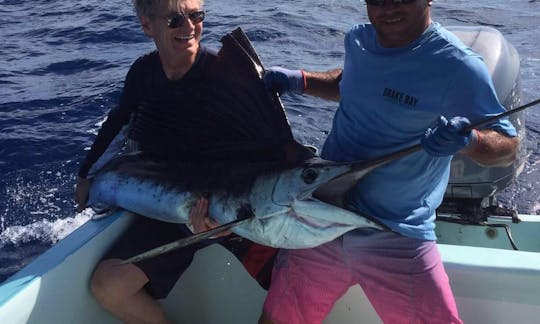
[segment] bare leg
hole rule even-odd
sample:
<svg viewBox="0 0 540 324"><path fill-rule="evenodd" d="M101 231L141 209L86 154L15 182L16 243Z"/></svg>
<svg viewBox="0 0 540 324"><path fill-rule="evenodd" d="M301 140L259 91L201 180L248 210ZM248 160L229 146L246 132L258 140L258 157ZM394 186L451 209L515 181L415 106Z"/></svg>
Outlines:
<svg viewBox="0 0 540 324"><path fill-rule="evenodd" d="M120 265L121 259L110 259L103 261L99 264L94 272L91 282L91 289L92 293L100 305L111 313L112 315L126 323L171 323L166 317L161 305L146 292L143 288L148 281L147 277L140 268L132 264Z"/></svg>

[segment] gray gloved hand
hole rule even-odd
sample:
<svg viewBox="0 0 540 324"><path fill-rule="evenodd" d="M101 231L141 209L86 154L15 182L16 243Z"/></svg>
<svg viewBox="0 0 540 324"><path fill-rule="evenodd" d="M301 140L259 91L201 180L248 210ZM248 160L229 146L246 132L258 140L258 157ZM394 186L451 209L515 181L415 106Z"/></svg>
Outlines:
<svg viewBox="0 0 540 324"><path fill-rule="evenodd" d="M305 89L305 84L304 75L302 70L291 70L280 67L275 66L266 69L263 79L267 88L272 91L276 91L280 94L284 94L288 92L303 93Z"/></svg>
<svg viewBox="0 0 540 324"><path fill-rule="evenodd" d="M421 144L424 150L433 156L440 157L453 155L477 140L477 136L475 132L471 130L465 131L471 124L467 118L463 117L453 117L449 122L444 116L440 116L438 122L438 126L433 129L429 128L421 140Z"/></svg>

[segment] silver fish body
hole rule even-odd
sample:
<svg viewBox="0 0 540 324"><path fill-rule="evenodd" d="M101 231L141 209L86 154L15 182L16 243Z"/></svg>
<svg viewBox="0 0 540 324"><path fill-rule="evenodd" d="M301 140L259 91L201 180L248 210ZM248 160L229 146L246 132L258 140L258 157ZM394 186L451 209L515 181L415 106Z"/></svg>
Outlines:
<svg viewBox="0 0 540 324"><path fill-rule="evenodd" d="M249 190L239 193L231 193L224 189L212 191L209 196L209 214L217 221L222 224L233 221L247 213L251 213L254 217L234 227L233 232L252 241L265 245L283 248L309 248L328 242L355 228L370 227L383 230L381 226L358 214L325 202L313 197L313 192L322 185L340 176L354 171L354 164L344 164L328 162L318 158L314 158L305 162L302 166L274 172L265 172L256 178ZM187 191L179 185L164 184L151 176L127 174L113 170L99 173L93 181L90 194L90 205L101 204L120 207L144 216L171 223L189 223L189 210L200 196L200 192Z"/></svg>

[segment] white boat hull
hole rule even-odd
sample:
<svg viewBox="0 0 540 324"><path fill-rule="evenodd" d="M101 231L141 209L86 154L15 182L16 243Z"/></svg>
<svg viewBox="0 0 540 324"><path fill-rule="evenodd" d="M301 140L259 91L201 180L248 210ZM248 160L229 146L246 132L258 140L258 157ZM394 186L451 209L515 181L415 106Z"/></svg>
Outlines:
<svg viewBox="0 0 540 324"><path fill-rule="evenodd" d="M103 254L130 222L132 216L128 213L119 213L99 221L89 221L0 286L0 323L118 323L110 315L96 304L89 291L89 281L92 270ZM540 253L505 249L438 244L456 297L461 316L466 323L537 323L540 313ZM179 281L169 296L162 302L169 316L179 323L256 323L266 294L247 273L233 255L217 244L199 252L192 265ZM359 286L354 286L337 304L324 323L381 323ZM452 232L462 235L460 239L467 242L466 233L476 237L485 244L503 244L506 238L502 235L497 236L500 240L482 241L479 234L486 228L440 223L438 227L447 237ZM519 224L510 224L518 246L521 228L525 231L540 232L540 220L536 216L525 216L526 221Z"/></svg>

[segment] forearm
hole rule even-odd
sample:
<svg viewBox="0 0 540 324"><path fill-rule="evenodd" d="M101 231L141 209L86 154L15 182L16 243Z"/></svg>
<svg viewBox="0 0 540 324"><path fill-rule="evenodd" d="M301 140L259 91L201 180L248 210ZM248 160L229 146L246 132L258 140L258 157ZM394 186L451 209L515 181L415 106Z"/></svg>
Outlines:
<svg viewBox="0 0 540 324"><path fill-rule="evenodd" d="M112 110L109 114L92 145L90 150L82 163L77 175L82 178L86 178L92 166L102 155L106 151L110 144L122 128L129 120L130 114L119 110Z"/></svg>
<svg viewBox="0 0 540 324"><path fill-rule="evenodd" d="M336 101L340 101L339 86L339 82L341 79L342 69L337 69L324 72L312 72L304 71L304 75L306 79L305 82L306 87L304 93L326 99Z"/></svg>
<svg viewBox="0 0 540 324"><path fill-rule="evenodd" d="M462 154L470 158L482 166L503 167L511 165L515 161L519 141L517 137L509 137L493 130L486 130L478 131L476 129L477 141L460 152Z"/></svg>

